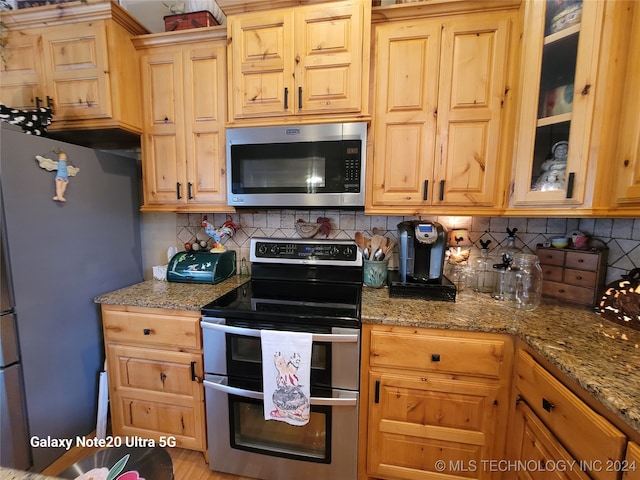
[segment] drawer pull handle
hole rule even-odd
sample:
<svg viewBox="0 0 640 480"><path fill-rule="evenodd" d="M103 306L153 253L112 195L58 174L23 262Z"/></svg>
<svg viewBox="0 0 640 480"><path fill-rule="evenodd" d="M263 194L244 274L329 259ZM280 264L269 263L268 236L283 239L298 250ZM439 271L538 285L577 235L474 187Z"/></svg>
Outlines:
<svg viewBox="0 0 640 480"><path fill-rule="evenodd" d="M440 362L440 354L431 354L431 361L434 362Z"/></svg>
<svg viewBox="0 0 640 480"><path fill-rule="evenodd" d="M584 259L578 259L578 263L584 263Z"/></svg>
<svg viewBox="0 0 640 480"><path fill-rule="evenodd" d="M193 361L190 363L191 373L191 377L192 381L195 381L199 383L201 382L201 380L196 374L196 369L195 371L196 363L197 362Z"/></svg>
<svg viewBox="0 0 640 480"><path fill-rule="evenodd" d="M557 291L560 293L565 293L565 290L561 288Z"/></svg>
<svg viewBox="0 0 640 480"><path fill-rule="evenodd" d="M556 406L547 400L548 399L543 398L542 401L542 408L546 411L550 413L552 409L556 408L554 407Z"/></svg>
<svg viewBox="0 0 640 480"><path fill-rule="evenodd" d="M576 278L578 280L582 280L583 277L581 275L577 275Z"/></svg>
<svg viewBox="0 0 640 480"><path fill-rule="evenodd" d="M143 330L143 334L146 335L150 335L151 331L150 329L146 328L144 329Z"/></svg>
<svg viewBox="0 0 640 480"><path fill-rule="evenodd" d="M380 401L380 381L378 380L376 380L375 387L374 399L374 403L378 404Z"/></svg>

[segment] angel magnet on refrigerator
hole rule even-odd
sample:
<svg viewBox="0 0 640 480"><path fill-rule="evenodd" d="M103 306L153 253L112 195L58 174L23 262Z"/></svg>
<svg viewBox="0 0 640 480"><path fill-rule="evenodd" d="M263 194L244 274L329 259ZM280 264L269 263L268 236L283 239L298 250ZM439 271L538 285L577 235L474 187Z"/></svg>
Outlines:
<svg viewBox="0 0 640 480"><path fill-rule="evenodd" d="M54 150L58 155L58 159L57 161L38 155L34 156L38 162L40 167L48 171L56 171L55 182L55 188L56 192L53 198L54 201L65 202L66 200L64 196L68 182L68 177L74 176L79 172L79 168L73 166L68 164L67 155L58 149Z"/></svg>

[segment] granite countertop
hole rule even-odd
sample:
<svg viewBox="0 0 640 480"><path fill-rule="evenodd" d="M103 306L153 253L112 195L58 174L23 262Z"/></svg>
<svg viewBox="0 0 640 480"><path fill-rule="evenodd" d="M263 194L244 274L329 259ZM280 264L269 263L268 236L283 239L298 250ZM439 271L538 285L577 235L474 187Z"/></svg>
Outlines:
<svg viewBox="0 0 640 480"><path fill-rule="evenodd" d="M179 283L154 280L146 281L98 296L94 299L95 303L106 304L182 310L194 310L199 311L205 305L248 281L250 277L244 276L235 276L216 285Z"/></svg>
<svg viewBox="0 0 640 480"><path fill-rule="evenodd" d="M486 294L465 291L459 294L456 302L446 302L411 299L390 298L387 288L375 289L363 286L362 309L363 323L513 334L527 343L536 352L572 379L640 435L640 332L604 319L585 308L558 303L547 299L533 312L516 311ZM207 303L249 280L249 277L234 277L216 285L184 284L150 280L96 297L96 303L190 310L199 310Z"/></svg>

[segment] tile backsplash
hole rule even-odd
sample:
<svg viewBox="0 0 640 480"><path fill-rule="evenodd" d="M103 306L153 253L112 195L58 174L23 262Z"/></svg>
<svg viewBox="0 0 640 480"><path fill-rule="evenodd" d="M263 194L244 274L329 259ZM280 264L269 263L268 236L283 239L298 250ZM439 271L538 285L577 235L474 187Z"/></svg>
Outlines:
<svg viewBox="0 0 640 480"><path fill-rule="evenodd" d="M448 228L467 228L473 244L472 256L478 253L480 246L479 240L491 240L489 250L500 248L506 241L507 229L517 228L516 246L526 252L535 251L536 245L564 235L573 230L578 230L604 243L609 248L607 277L607 283L617 279L634 268L640 268L640 219L515 218L495 217L465 217L431 216L413 217L387 216L368 216L361 212L337 210L262 210L242 212L231 215L232 220L241 227L234 235L223 240L224 246L237 251L238 259L249 258L249 246L251 237L272 237L299 238L294 226L297 221L315 222L318 217L329 217L332 228L328 238L353 239L357 230L371 236L375 227L377 233L397 240L397 224L403 220L424 219L436 221ZM186 242L209 239L201 226L203 216L208 215L208 220L218 226L227 220L227 214L204 213L200 214L176 214L176 240L179 247ZM397 264L397 253L389 264L391 269ZM315 238L323 238L319 233Z"/></svg>

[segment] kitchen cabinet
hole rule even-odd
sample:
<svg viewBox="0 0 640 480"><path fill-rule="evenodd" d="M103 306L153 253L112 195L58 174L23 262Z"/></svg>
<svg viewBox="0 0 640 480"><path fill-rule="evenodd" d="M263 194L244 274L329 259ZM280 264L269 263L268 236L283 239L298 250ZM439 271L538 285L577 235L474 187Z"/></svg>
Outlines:
<svg viewBox="0 0 640 480"><path fill-rule="evenodd" d="M503 458L504 454L513 350L511 338L507 335L441 331L417 328L370 325L364 324L362 339L361 404L361 456L359 472L360 480L372 478L417 479L431 475L435 478L458 478L462 471L470 478L490 479L490 471L480 467L483 459ZM437 460L445 461L446 469L438 468Z"/></svg>
<svg viewBox="0 0 640 480"><path fill-rule="evenodd" d="M504 147L510 140L506 134L510 112L510 89L516 38L517 9L505 1L503 10L477 11L440 16L412 18L374 24L373 155L369 168L367 213L410 212L414 214L440 212L452 214L451 207L464 207L464 215L494 211L502 205L507 161Z"/></svg>
<svg viewBox="0 0 640 480"><path fill-rule="evenodd" d="M518 400L513 430L514 440L510 441L511 459L525 461L547 459L566 459L578 461L578 466L569 473L571 478L617 479L621 470L607 465L619 464L623 458L627 437L608 421L593 410L552 375L529 354L523 350L518 350L516 362L515 389ZM514 470L506 478L520 478Z"/></svg>
<svg viewBox="0 0 640 480"><path fill-rule="evenodd" d="M506 475L519 479L535 479L540 478L564 480L590 480L589 476L581 468L564 468L564 466L576 465L576 461L571 455L557 440L549 429L542 423L524 401L517 402L514 424L510 431L512 436L510 444L515 454L513 458L536 462L535 465L562 466L556 469L548 467L548 471L535 471L535 468L531 468L527 471L515 471Z"/></svg>
<svg viewBox="0 0 640 480"><path fill-rule="evenodd" d="M7 30L3 45L3 62L0 74L2 104L21 109L34 109L39 104L52 106L53 122L48 129L53 137L65 139L80 129L85 134L73 137L77 143L87 144L104 138L103 145L110 143L119 146L117 139L137 146L141 130L139 67L131 40L132 36L148 33L146 29L114 2L90 4L73 3L3 12L1 19Z"/></svg>
<svg viewBox="0 0 640 480"><path fill-rule="evenodd" d="M370 2L361 0L344 1L240 14L228 17L229 53L229 83L231 87L229 98L230 121L279 117L278 121L321 115L363 115L367 114L369 55Z"/></svg>
<svg viewBox="0 0 640 480"><path fill-rule="evenodd" d="M109 305L101 305L107 364L112 431L114 436L147 438L166 442L172 436L179 447L206 452L206 442L204 409L202 340L199 322L199 312Z"/></svg>
<svg viewBox="0 0 640 480"><path fill-rule="evenodd" d="M210 27L136 37L134 43L139 52L142 72L143 107L142 163L144 200L143 211L233 211L226 201L225 131L226 81L226 35L224 27Z"/></svg>
<svg viewBox="0 0 640 480"><path fill-rule="evenodd" d="M636 54L640 51L640 6L636 2L633 6L633 23L630 29L631 39L628 51L627 70L623 97L624 101L622 107L618 145L619 149L615 157L616 185L614 192L616 196L615 201L619 208L640 203L640 115L638 115L640 108L640 65ZM638 213L637 206L634 212Z"/></svg>
<svg viewBox="0 0 640 480"><path fill-rule="evenodd" d="M591 250L560 249L552 247L538 247L535 252L539 259L543 273L543 284L542 289L543 295L561 299L574 303L590 306L595 306L600 299L605 284L608 249Z"/></svg>
<svg viewBox="0 0 640 480"><path fill-rule="evenodd" d="M518 139L514 154L514 176L510 215L549 214L550 209L559 209L552 214L581 215L594 214L606 207L604 197L611 194L611 163L617 135L624 58L627 54L627 38L629 34L627 20L630 3L623 1L587 1L581 2L525 1L520 86L519 126L516 133Z"/></svg>
<svg viewBox="0 0 640 480"><path fill-rule="evenodd" d="M636 480L640 479L640 445L634 442L628 442L627 447L625 460L622 464L621 471L623 472L622 477L623 480Z"/></svg>

